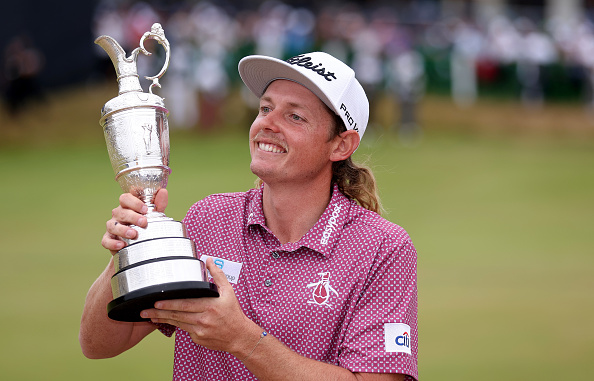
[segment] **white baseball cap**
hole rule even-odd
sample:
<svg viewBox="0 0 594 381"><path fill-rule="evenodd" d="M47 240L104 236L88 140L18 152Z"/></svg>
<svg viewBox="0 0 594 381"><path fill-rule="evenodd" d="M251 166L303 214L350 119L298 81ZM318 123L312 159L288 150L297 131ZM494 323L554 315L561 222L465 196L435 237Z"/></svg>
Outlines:
<svg viewBox="0 0 594 381"><path fill-rule="evenodd" d="M313 52L295 56L285 61L271 57L258 55L247 56L239 62L239 73L244 83L257 97L261 97L271 82L278 79L285 79L297 82L311 91L333 111L342 118L347 129L356 130L362 139L369 119L369 103L366 95L362 87L356 78L353 70L343 62L324 52Z"/></svg>

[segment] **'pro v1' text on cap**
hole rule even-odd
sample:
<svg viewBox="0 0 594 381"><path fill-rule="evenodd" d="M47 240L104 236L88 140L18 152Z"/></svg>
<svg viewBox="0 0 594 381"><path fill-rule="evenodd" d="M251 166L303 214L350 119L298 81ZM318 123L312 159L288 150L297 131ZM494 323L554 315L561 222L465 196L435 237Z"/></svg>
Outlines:
<svg viewBox="0 0 594 381"><path fill-rule="evenodd" d="M285 61L266 56L254 55L243 58L239 63L239 73L244 83L256 96L261 97L270 83L278 79L287 79L298 83L309 89L343 120L347 129L357 131L361 139L368 123L369 113L369 103L366 95L362 87L356 78L353 70L341 61L324 52L313 52L296 56Z"/></svg>

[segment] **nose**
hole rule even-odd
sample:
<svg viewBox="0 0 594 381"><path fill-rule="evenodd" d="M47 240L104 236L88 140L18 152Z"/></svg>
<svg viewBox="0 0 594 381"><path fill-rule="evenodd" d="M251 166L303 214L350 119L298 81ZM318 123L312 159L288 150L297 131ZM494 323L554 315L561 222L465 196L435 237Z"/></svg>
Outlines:
<svg viewBox="0 0 594 381"><path fill-rule="evenodd" d="M268 130L272 132L279 132L280 130L279 123L280 119L280 113L276 110L272 110L265 115L257 119L260 125L261 129Z"/></svg>

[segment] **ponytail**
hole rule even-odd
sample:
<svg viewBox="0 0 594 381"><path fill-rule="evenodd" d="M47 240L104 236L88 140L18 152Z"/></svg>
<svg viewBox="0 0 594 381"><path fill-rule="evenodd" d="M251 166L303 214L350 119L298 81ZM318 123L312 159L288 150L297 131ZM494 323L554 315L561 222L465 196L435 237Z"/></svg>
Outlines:
<svg viewBox="0 0 594 381"><path fill-rule="evenodd" d="M345 160L333 163L332 168L332 181L337 184L339 189L347 198L355 200L360 205L366 209L380 214L382 209L380 199L377 190L376 181L371 169L364 165L359 165L354 163L351 157ZM336 114L335 121L335 127L332 138L347 130L344 123L340 117Z"/></svg>

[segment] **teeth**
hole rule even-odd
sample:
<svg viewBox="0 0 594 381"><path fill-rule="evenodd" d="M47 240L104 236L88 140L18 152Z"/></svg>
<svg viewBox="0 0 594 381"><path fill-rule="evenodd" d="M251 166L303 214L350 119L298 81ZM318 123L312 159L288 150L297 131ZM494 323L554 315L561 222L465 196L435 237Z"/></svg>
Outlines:
<svg viewBox="0 0 594 381"><path fill-rule="evenodd" d="M273 144L259 143L259 145L258 145L261 150L268 152L277 153L281 153L285 152L284 150Z"/></svg>

